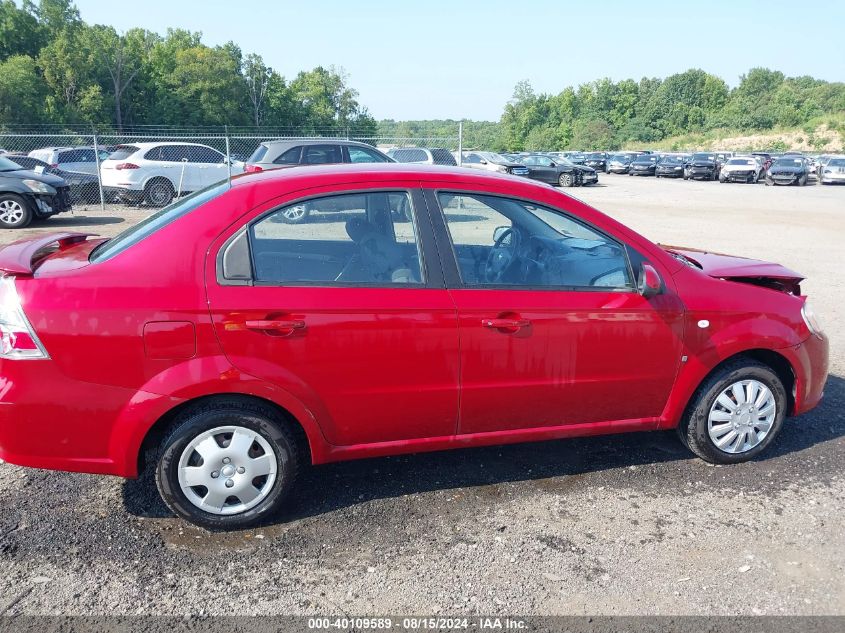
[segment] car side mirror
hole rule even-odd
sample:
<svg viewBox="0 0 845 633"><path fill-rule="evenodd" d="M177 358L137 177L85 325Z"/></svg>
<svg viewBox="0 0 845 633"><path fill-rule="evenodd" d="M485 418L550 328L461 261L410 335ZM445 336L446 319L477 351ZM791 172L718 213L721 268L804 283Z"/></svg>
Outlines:
<svg viewBox="0 0 845 633"><path fill-rule="evenodd" d="M485 165L489 164L488 163L487 161L482 159L480 162L480 164Z"/></svg>
<svg viewBox="0 0 845 633"><path fill-rule="evenodd" d="M549 165L549 167L557 167L557 163L553 162L552 161Z"/></svg>
<svg viewBox="0 0 845 633"><path fill-rule="evenodd" d="M660 294L663 286L661 277L654 267L647 263L641 265L638 282L638 291L641 296L648 298Z"/></svg>
<svg viewBox="0 0 845 633"><path fill-rule="evenodd" d="M505 233L512 228L508 226L499 226L494 229L493 235L494 243L499 241L503 237Z"/></svg>

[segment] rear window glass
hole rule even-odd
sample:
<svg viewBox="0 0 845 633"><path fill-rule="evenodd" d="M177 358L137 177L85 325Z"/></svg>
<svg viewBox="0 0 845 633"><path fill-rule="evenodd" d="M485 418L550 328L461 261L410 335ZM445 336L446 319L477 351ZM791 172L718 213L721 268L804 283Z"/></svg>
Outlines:
<svg viewBox="0 0 845 633"><path fill-rule="evenodd" d="M247 162L250 163L257 163L262 161L266 154L268 149L266 145L260 144L249 158Z"/></svg>
<svg viewBox="0 0 845 633"><path fill-rule="evenodd" d="M455 159L451 152L450 153L447 149L438 148L430 150L434 159L434 163L440 165L450 165L454 166L457 164Z"/></svg>
<svg viewBox="0 0 845 633"><path fill-rule="evenodd" d="M124 160L138 151L138 147L129 145L124 146L119 146L110 154L109 159L112 160Z"/></svg>
<svg viewBox="0 0 845 633"><path fill-rule="evenodd" d="M286 151L276 158L273 162L275 164L299 164L300 160L301 150L302 150L301 146L297 146Z"/></svg>
<svg viewBox="0 0 845 633"><path fill-rule="evenodd" d="M147 237L194 210L209 201L228 191L229 185L228 181L223 181L178 200L170 205L153 214L144 220L110 240L96 247L89 256L89 262L94 263L105 261L125 251Z"/></svg>

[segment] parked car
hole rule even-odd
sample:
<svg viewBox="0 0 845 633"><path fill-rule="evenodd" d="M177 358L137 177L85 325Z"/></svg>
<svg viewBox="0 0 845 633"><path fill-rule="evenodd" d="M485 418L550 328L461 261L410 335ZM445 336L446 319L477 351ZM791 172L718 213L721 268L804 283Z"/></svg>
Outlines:
<svg viewBox="0 0 845 633"><path fill-rule="evenodd" d="M266 170L292 167L298 165L319 165L343 163L365 163L394 162L392 158L370 145L359 142L334 139L318 138L320 139L295 139L266 141L261 143L247 161L245 169L247 173L258 172Z"/></svg>
<svg viewBox="0 0 845 633"><path fill-rule="evenodd" d="M735 157L728 159L726 163L721 167L719 174L719 181L723 183L732 182L757 183L763 174L763 167L759 159L753 156L747 156L743 157Z"/></svg>
<svg viewBox="0 0 845 633"><path fill-rule="evenodd" d="M528 168L528 177L537 180L562 187L566 187L597 184L598 180L596 169L582 165L577 165L564 158L553 159L548 156L540 154L534 154L520 158L522 163Z"/></svg>
<svg viewBox="0 0 845 633"><path fill-rule="evenodd" d="M845 157L841 156L836 156L829 159L822 168L822 172L819 179L822 184L838 184L845 183Z"/></svg>
<svg viewBox="0 0 845 633"><path fill-rule="evenodd" d="M684 179L717 180L719 175L720 166L715 153L705 152L693 153L685 167L684 172Z"/></svg>
<svg viewBox="0 0 845 633"><path fill-rule="evenodd" d="M221 183L182 199L110 240L69 233L38 236L0 249L0 334L0 368L5 384L0 412L0 458L17 465L135 477L149 464L164 502L181 518L214 529L242 528L267 520L284 507L303 466L365 457L618 432L676 428L687 447L706 461L728 465L753 459L772 446L787 416L805 413L821 401L827 376L828 342L799 286L801 275L776 264L700 251L662 248L592 208L544 184L463 169L433 172L408 165L360 165L286 170ZM351 197L360 201L354 216L318 224L308 233L272 219L303 200ZM389 212L403 198L411 207L416 222L397 223Z"/></svg>
<svg viewBox="0 0 845 633"><path fill-rule="evenodd" d="M29 225L34 218L42 219L71 210L70 188L64 180L54 175L27 170L4 155L0 157L0 228L11 229L23 228ZM2 328L2 320L5 315L5 304L0 303L3 307L0 311L0 351L8 344L9 340Z"/></svg>
<svg viewBox="0 0 845 633"><path fill-rule="evenodd" d="M806 185L809 179L809 174L811 170L808 162L803 155L795 154L786 154L781 157L777 158L772 164L765 178L765 185L795 185L802 186Z"/></svg>
<svg viewBox="0 0 845 633"><path fill-rule="evenodd" d="M143 142L118 146L101 165L101 177L103 186L115 191L118 199L135 204L145 203L155 207L169 205L175 197L199 190L227 178L230 172L234 175L244 172L244 164L236 161L229 162L224 154L209 146L193 143L171 142Z"/></svg>
<svg viewBox="0 0 845 633"><path fill-rule="evenodd" d="M28 153L29 157L35 158L53 167L68 172L97 175L97 154L92 146L80 146L78 147L49 147L33 150ZM98 148L99 158L100 163L107 159L110 153L107 148Z"/></svg>
<svg viewBox="0 0 845 633"><path fill-rule="evenodd" d="M767 152L752 152L751 155L756 157L760 160L762 165L763 174L764 176L771 164L773 159L772 154Z"/></svg>
<svg viewBox="0 0 845 633"><path fill-rule="evenodd" d="M657 163L655 169L655 177L665 177L674 178L683 177L684 169L684 159L680 156L672 155L668 155L660 158Z"/></svg>
<svg viewBox="0 0 845 633"><path fill-rule="evenodd" d="M592 152L585 155L584 165L592 168L598 172L607 172L608 153L604 152Z"/></svg>
<svg viewBox="0 0 845 633"><path fill-rule="evenodd" d="M491 152L477 152L467 152L463 154L462 162L462 166L471 168L510 174L520 176L529 176L529 169L522 163L507 159L499 154Z"/></svg>
<svg viewBox="0 0 845 633"><path fill-rule="evenodd" d="M645 154L637 157L632 161L628 172L629 176L655 176L659 156L652 154Z"/></svg>
<svg viewBox="0 0 845 633"><path fill-rule="evenodd" d="M386 152L387 156L400 163L429 164L456 166L457 164L455 158L449 150L442 148L396 148Z"/></svg>
<svg viewBox="0 0 845 633"><path fill-rule="evenodd" d="M608 173L615 173L617 174L628 173L631 164L638 154L633 153L616 153L610 159L607 168Z"/></svg>
<svg viewBox="0 0 845 633"><path fill-rule="evenodd" d="M51 166L38 159L26 155L12 154L7 154L6 157L18 164L24 169L53 175L63 179L68 184L72 203L100 203L100 190L97 176L92 174L68 172ZM107 201L112 197L109 192L104 192Z"/></svg>

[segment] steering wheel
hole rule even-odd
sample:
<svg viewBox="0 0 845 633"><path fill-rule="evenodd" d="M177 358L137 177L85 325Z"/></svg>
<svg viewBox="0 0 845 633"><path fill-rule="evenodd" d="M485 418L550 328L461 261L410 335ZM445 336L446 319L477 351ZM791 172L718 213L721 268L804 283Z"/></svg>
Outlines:
<svg viewBox="0 0 845 633"><path fill-rule="evenodd" d="M501 281L505 273L517 258L520 239L520 234L512 228L508 228L495 240L494 244L490 249L484 270L484 278L487 283L496 283Z"/></svg>

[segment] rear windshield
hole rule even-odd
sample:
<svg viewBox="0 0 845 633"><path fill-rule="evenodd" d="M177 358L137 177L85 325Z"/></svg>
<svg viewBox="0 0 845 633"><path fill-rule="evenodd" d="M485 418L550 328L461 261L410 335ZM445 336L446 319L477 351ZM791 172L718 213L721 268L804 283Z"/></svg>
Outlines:
<svg viewBox="0 0 845 633"><path fill-rule="evenodd" d="M266 145L260 144L246 162L251 163L258 163L262 161L268 151L268 147Z"/></svg>
<svg viewBox="0 0 845 633"><path fill-rule="evenodd" d="M119 254L133 246L142 240L225 192L229 190L229 183L225 180L180 199L152 215L108 241L97 246L90 254L89 261L95 263L105 261Z"/></svg>
<svg viewBox="0 0 845 633"><path fill-rule="evenodd" d="M139 148L135 146L127 145L121 145L116 148L109 156L109 160L123 160L127 158L137 152Z"/></svg>

